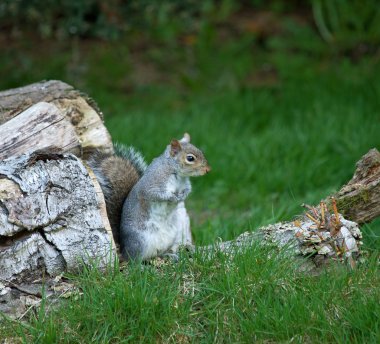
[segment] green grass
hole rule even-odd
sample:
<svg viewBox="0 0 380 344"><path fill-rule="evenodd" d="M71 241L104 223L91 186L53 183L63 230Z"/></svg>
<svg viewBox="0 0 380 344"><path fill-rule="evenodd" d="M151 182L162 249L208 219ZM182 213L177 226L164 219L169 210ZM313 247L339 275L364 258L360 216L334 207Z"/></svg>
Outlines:
<svg viewBox="0 0 380 344"><path fill-rule="evenodd" d="M197 255L191 259L184 257L177 265L150 266L132 265L123 273L116 271L103 274L94 269L73 278L83 291L83 296L78 300L66 303L45 317L43 310L30 321L26 329L22 325L14 326L17 335L24 335L24 342L53 343L84 343L167 342L178 343L271 342L324 343L328 342L347 343L376 343L380 334L379 318L380 312L378 304L380 292L375 286L379 284L378 267L375 258L352 273L344 268L314 277L296 272L295 263L283 257L280 252L258 247L227 261L224 255L218 254L210 260Z"/></svg>
<svg viewBox="0 0 380 344"><path fill-rule="evenodd" d="M136 86L129 78L135 72L126 47L104 44L109 50L95 49L91 44L68 51L58 44L48 48L45 55L36 57L27 45L18 60L10 49L0 59L3 66L0 85L5 88L45 78L61 78L90 93L105 114L106 124L115 140L136 146L150 160L162 152L173 137L180 138L185 131L190 133L194 143L203 149L213 169L209 175L193 180L193 192L187 200L196 244L211 244L219 237L226 241L247 230L255 230L258 226L288 219L301 212L300 203L313 204L340 188L353 174L355 162L372 147L380 148L380 69L377 56L354 63L347 58L331 56L323 52L292 52L281 49L268 52L250 50L250 38L244 38L221 45L195 46L191 51L166 54L154 47L142 55L158 69L157 81ZM116 269L103 274L94 269L72 277L83 290L83 296L63 303L61 307L47 315L42 311L28 322L28 326L5 324L2 337L19 336L25 343L91 343L147 342L200 343L294 342L299 343L378 343L380 336L380 279L378 262L380 243L380 220L363 227L365 250L369 251L369 260L353 272L341 267L318 276L310 276L298 273L295 262L284 258L281 252L257 247L228 261L222 254L207 260L197 255L191 259L185 256L178 264L157 267L133 265L120 272ZM261 69L264 63L275 70L274 80L261 85Z"/></svg>

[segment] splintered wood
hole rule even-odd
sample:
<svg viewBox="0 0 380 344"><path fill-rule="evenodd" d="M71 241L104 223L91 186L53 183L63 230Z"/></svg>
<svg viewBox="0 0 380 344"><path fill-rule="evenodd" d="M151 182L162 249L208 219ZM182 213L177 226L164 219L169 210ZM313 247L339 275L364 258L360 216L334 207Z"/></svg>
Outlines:
<svg viewBox="0 0 380 344"><path fill-rule="evenodd" d="M57 147L63 152L70 152L81 158L86 158L95 150L101 150L108 153L113 151L112 143L110 135L102 121L102 114L93 100L89 97L66 83L55 80L50 80L0 92L0 150L0 159L40 149L47 149L53 146Z"/></svg>
<svg viewBox="0 0 380 344"><path fill-rule="evenodd" d="M331 198L332 209L331 213L323 200L318 207L314 207L307 205L302 205L309 210L303 215L302 219L293 222L297 228L295 235L300 245L300 251L303 255L316 254L335 259L346 260L352 268L355 267L355 260L353 255L358 255L361 243L362 234L356 223L345 219L338 212L335 198Z"/></svg>
<svg viewBox="0 0 380 344"><path fill-rule="evenodd" d="M29 150L50 149L57 147L62 151L70 152L79 156L81 152L81 146L73 126L70 122L55 105L44 102L40 102L32 106L7 122L0 126L0 135L1 139L0 148L0 158L1 160L22 154Z"/></svg>
<svg viewBox="0 0 380 344"><path fill-rule="evenodd" d="M232 256L249 248L255 244L261 244L273 246L282 249L284 253L287 257L300 258L305 258L299 261L300 270L313 272L317 268L335 261L343 262L347 262L352 269L356 266L355 261L359 257L362 235L357 223L345 219L341 214L335 213L330 213L325 204L320 207L313 207L307 206L309 211L299 217L294 221L278 223L259 228L256 232L245 232L232 241L221 242L216 244L200 248L200 251L209 256L214 251L222 252Z"/></svg>

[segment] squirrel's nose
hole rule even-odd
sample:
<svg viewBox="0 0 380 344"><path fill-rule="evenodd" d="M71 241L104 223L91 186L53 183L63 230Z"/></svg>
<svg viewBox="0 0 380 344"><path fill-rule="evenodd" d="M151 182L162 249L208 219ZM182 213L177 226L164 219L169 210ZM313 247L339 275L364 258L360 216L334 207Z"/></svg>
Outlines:
<svg viewBox="0 0 380 344"><path fill-rule="evenodd" d="M206 173L209 173L211 170L211 168L208 164L205 169Z"/></svg>

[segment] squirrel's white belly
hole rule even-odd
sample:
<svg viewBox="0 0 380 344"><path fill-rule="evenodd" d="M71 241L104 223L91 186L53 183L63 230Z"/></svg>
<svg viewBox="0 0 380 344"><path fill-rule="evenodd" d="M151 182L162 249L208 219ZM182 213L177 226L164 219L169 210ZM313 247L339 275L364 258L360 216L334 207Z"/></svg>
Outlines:
<svg viewBox="0 0 380 344"><path fill-rule="evenodd" d="M144 232L146 245L144 255L145 258L153 257L171 251L175 251L182 241L181 239L183 235L184 227L189 228L189 220L183 202L176 204L172 204L164 202L152 202L150 209L150 214L149 219L146 223L146 229Z"/></svg>

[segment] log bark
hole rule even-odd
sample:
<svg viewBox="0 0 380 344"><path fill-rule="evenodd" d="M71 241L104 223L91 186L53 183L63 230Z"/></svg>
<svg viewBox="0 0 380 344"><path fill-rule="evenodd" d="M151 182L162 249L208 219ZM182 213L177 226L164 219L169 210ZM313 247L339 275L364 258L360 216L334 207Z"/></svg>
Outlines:
<svg viewBox="0 0 380 344"><path fill-rule="evenodd" d="M81 92L62 82L53 80L34 84L19 88L0 92L0 290L0 310L20 318L31 305L39 302L43 285L57 285L54 278L64 272L76 271L86 264L96 260L98 267L105 267L112 263L116 254L116 250L106 212L104 198L99 185L91 170L86 168L81 161L68 152L85 159L96 149L107 153L113 151L111 138L103 123L102 114L93 100Z"/></svg>
<svg viewBox="0 0 380 344"><path fill-rule="evenodd" d="M367 223L380 216L380 153L376 148L372 149L359 160L356 165L356 169L354 175L350 181L337 192L334 196L337 201L337 205L341 213L348 219L356 222L360 224Z"/></svg>
<svg viewBox="0 0 380 344"><path fill-rule="evenodd" d="M12 129L16 127L33 130L31 123L26 127L22 125L29 117L31 121L37 121L34 133L39 133L39 139L32 141L27 139L33 136L26 134L14 143L15 147L11 148L13 133L9 132L6 142L0 141L0 153L5 154L23 153L32 150L34 144L38 143L38 148L49 148L54 144L59 147L65 152L72 152L79 157L86 159L94 150L98 149L108 153L113 151L110 135L103 124L103 117L95 102L85 94L60 81L52 80L37 83L22 87L0 92L0 128L5 124ZM55 142L64 131L68 137L75 133L70 142ZM57 129L55 139L51 140L51 136L48 135ZM49 120L53 128L42 124L48 124ZM45 134L48 139L42 141ZM2 136L7 128L3 128ZM51 104L49 109L46 103ZM40 105L33 108L36 104Z"/></svg>

